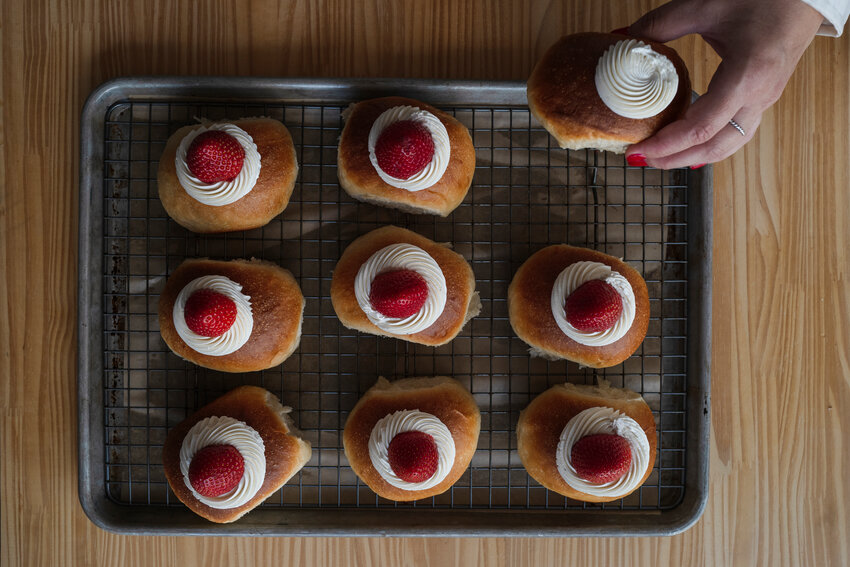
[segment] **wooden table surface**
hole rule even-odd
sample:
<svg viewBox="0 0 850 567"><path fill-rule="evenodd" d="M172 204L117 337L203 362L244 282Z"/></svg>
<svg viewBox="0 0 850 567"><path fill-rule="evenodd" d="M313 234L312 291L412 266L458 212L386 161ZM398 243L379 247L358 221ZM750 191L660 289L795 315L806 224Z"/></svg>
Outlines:
<svg viewBox="0 0 850 567"><path fill-rule="evenodd" d="M207 74L277 76L378 76L524 80L543 51L563 33L609 30L630 23L655 3L614 0L571 0L564 2L356 1L256 1L6 0L0 3L2 106L0 180L0 396L1 564L6 565L393 565L813 565L847 565L850 561L850 290L848 283L850 115L850 39L817 38L807 51L780 101L765 116L754 142L715 168L711 471L709 503L701 521L686 533L670 538L618 539L352 539L125 537L102 532L85 517L77 500L76 379L76 316L79 115L87 93L110 77L147 74ZM692 37L673 42L689 66L696 91L703 92L719 58L699 39Z"/></svg>

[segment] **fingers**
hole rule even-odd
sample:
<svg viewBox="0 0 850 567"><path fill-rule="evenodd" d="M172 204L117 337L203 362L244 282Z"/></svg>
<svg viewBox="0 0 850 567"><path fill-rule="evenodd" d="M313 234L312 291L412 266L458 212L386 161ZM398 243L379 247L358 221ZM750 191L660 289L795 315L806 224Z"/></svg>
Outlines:
<svg viewBox="0 0 850 567"><path fill-rule="evenodd" d="M670 169L718 162L733 154L752 139L760 123L762 114L760 110L752 108L743 108L735 114L734 119L746 133L743 135L727 121L725 125L709 141L667 156L655 158L647 158L647 165L661 169Z"/></svg>
<svg viewBox="0 0 850 567"><path fill-rule="evenodd" d="M689 33L700 33L723 59L705 94L692 105L682 119L668 125L651 137L628 148L626 153L628 162L633 165L647 165L666 169L715 162L728 157L752 138L760 122L762 113L778 99L800 56L819 25L818 17L801 3L760 1L748 2L748 8L742 9L734 2L698 0L673 0L642 17L629 28L629 34L662 42L668 41ZM743 129L744 135L728 123L733 118Z"/></svg>
<svg viewBox="0 0 850 567"><path fill-rule="evenodd" d="M696 33L700 24L700 18L695 16L700 3L689 0L673 0L645 14L628 28L629 34L635 36L661 42L670 41L691 33Z"/></svg>
<svg viewBox="0 0 850 567"><path fill-rule="evenodd" d="M747 93L741 89L741 81L737 69L725 62L720 65L711 82L705 95L699 98L687 111L684 118L669 124L653 136L628 148L627 155L640 154L651 160L673 155L692 147L701 145L711 140L727 125L729 120L747 103Z"/></svg>

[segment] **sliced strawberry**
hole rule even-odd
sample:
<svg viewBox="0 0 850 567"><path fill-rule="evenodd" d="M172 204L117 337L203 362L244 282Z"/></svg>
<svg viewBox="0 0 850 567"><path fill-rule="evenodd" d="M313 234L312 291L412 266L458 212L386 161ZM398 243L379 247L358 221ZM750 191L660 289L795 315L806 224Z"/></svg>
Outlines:
<svg viewBox="0 0 850 567"><path fill-rule="evenodd" d="M392 470L402 480L413 483L422 482L432 477L437 469L439 456L437 446L432 436L426 433L417 431L408 431L397 434L391 441L388 447L388 458Z"/></svg>
<svg viewBox="0 0 850 567"><path fill-rule="evenodd" d="M571 448L570 461L578 476L587 481L594 484L604 484L618 480L628 471L632 460L631 448L627 440L620 436L612 434L593 434L581 438Z"/></svg>
<svg viewBox="0 0 850 567"><path fill-rule="evenodd" d="M244 163L245 152L240 143L232 136L220 130L208 130L197 136L190 145L187 151L187 164L190 171L195 177L204 183L210 184L222 181L232 181L240 172Z"/></svg>
<svg viewBox="0 0 850 567"><path fill-rule="evenodd" d="M382 131L375 145L375 152L379 167L387 174L398 179L408 179L426 167L434 155L434 143L430 132L423 124L410 120L403 120L391 124Z"/></svg>
<svg viewBox="0 0 850 567"><path fill-rule="evenodd" d="M236 304L232 299L223 294L210 289L199 289L190 296L185 305L184 316L185 321L190 330L201 336L208 337L216 337L225 333L234 323L237 312Z"/></svg>
<svg viewBox="0 0 850 567"><path fill-rule="evenodd" d="M372 308L388 318L406 318L419 312L428 297L428 287L423 277L413 270L405 269L400 269L379 273L371 284L369 297Z"/></svg>
<svg viewBox="0 0 850 567"><path fill-rule="evenodd" d="M208 497L217 497L231 492L238 484L244 473L244 459L239 451L233 445L211 445L203 448L194 455L190 464L188 474L190 483L197 493Z"/></svg>
<svg viewBox="0 0 850 567"><path fill-rule="evenodd" d="M609 284L602 280L590 280L573 291L566 300L565 308L567 321L579 331L587 333L604 331L614 326L622 312L622 299L619 293Z"/></svg>

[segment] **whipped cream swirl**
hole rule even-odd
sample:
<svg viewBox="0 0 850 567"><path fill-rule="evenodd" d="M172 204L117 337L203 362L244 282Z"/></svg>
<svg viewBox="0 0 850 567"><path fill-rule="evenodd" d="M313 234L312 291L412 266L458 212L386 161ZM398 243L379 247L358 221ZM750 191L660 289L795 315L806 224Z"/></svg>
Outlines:
<svg viewBox="0 0 850 567"><path fill-rule="evenodd" d="M631 285L626 278L605 264L589 261L580 261L570 265L562 271L556 279L551 294L551 310L558 327L571 339L581 344L589 346L603 346L615 342L624 336L632 326L636 311L636 299ZM614 288L622 299L622 311L619 318L612 327L603 331L590 333L579 331L566 320L565 303L568 296L580 286L590 280L603 280Z"/></svg>
<svg viewBox="0 0 850 567"><path fill-rule="evenodd" d="M172 314L173 322L176 330L181 339L191 348L199 353L212 356L223 356L235 352L247 342L251 335L253 328L253 318L250 297L241 293L242 286L224 276L212 275L197 278L188 283L179 293L175 301ZM221 293L234 301L237 311L235 320L231 327L222 335L215 337L207 337L199 335L189 328L185 320L185 311L186 303L193 293L201 289L208 289Z"/></svg>
<svg viewBox="0 0 850 567"><path fill-rule="evenodd" d="M384 111L375 121L369 133L368 142L369 158L381 179L391 186L414 192L431 187L440 180L448 167L451 148L448 132L441 120L430 112L411 106L397 106ZM430 162L420 171L407 179L401 179L390 176L381 169L378 163L375 151L375 147L381 134L386 127L396 122L406 120L417 122L423 125L431 134L434 145L434 154Z"/></svg>
<svg viewBox="0 0 850 567"><path fill-rule="evenodd" d="M626 118L641 119L654 116L662 111L671 103L677 92L679 79L674 65L668 58L656 52L649 46L639 40L630 39L620 41L608 48L599 60L596 68L595 81L597 91L604 104L615 113Z"/></svg>
<svg viewBox="0 0 850 567"><path fill-rule="evenodd" d="M444 480L453 467L456 451L451 433L443 422L434 415L416 410L400 410L386 416L377 422L372 430L368 445L371 462L382 478L395 487L405 490L424 490L434 487ZM413 483L402 480L394 473L389 462L388 447L395 436L406 431L419 431L432 436L437 447L438 455L437 469L430 479L417 483Z"/></svg>
<svg viewBox="0 0 850 567"><path fill-rule="evenodd" d="M243 505L252 499L263 485L266 471L265 449L263 439L257 431L243 422L227 416L213 416L201 420L190 429L183 441L179 454L180 468L185 484L191 491L194 497L211 508L222 509L236 508ZM244 459L244 473L236 487L225 495L214 497L204 496L196 492L192 486L188 475L191 462L197 452L210 445L230 445L236 448Z"/></svg>
<svg viewBox="0 0 850 567"><path fill-rule="evenodd" d="M442 315L447 299L447 287L444 274L435 260L426 252L420 248L406 243L398 243L386 247L376 252L360 267L354 281L355 295L359 305L370 321L381 330L398 335L407 335L419 332L431 326ZM422 308L416 313L406 318L393 318L385 316L373 308L370 301L371 284L377 275L383 272L405 269L417 272L425 280L428 290L428 296Z"/></svg>
<svg viewBox="0 0 850 567"><path fill-rule="evenodd" d="M248 194L255 186L260 173L261 165L261 158L253 139L248 133L232 123L222 122L203 124L186 135L178 146L175 159L176 172L180 184L192 198L206 205L213 206L222 206L233 203ZM188 149L197 136L209 130L220 130L234 137L245 151L245 155L242 168L239 173L233 180L207 184L192 175L187 162L187 153Z"/></svg>
<svg viewBox="0 0 850 567"><path fill-rule="evenodd" d="M602 497L616 497L628 495L639 486L649 466L650 447L646 434L637 422L620 411L607 407L591 407L574 416L567 424L562 431L557 449L556 460L559 473L566 483L574 489L590 495ZM628 471L620 478L609 483L595 484L580 478L570 462L570 457L573 445L582 438L593 434L613 434L625 438L631 449L632 460Z"/></svg>

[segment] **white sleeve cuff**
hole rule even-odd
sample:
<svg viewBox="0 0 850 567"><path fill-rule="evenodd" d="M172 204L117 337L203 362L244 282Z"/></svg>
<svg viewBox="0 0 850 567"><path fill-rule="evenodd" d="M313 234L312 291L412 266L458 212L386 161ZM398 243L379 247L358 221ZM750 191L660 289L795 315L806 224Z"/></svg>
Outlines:
<svg viewBox="0 0 850 567"><path fill-rule="evenodd" d="M850 14L850 0L801 0L806 4L810 6L817 11L825 18L818 32L818 35L837 37L841 35L844 26Z"/></svg>

